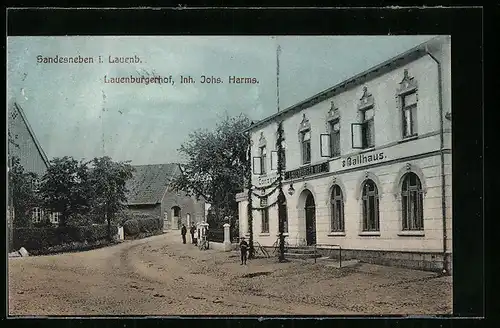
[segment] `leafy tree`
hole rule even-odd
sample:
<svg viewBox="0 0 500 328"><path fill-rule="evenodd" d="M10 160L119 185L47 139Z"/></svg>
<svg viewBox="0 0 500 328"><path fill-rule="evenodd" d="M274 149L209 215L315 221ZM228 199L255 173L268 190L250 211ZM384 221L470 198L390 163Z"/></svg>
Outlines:
<svg viewBox="0 0 500 328"><path fill-rule="evenodd" d="M25 172L23 167L20 163L19 157L12 157L9 169L9 193L11 203L14 209L15 217L13 224L17 227L23 227L31 225L31 209L40 205L40 200L34 190L33 182L37 177L36 173L29 172Z"/></svg>
<svg viewBox="0 0 500 328"><path fill-rule="evenodd" d="M188 141L182 144L178 151L186 158L185 164L180 165L182 174L175 178L173 182L174 188L203 199L212 205L216 222L221 223L224 217L229 216L233 218L231 225L235 224L237 213L237 203L235 197L237 193L243 190L246 176L250 168L246 152L249 142L249 137L242 132L250 126L251 122L244 114L234 117L225 116L217 125L215 131L198 130L190 134Z"/></svg>
<svg viewBox="0 0 500 328"><path fill-rule="evenodd" d="M43 178L40 189L40 193L43 200L44 206L52 211L61 213L59 224L63 226L66 224L68 217L74 214L86 214L90 212L92 198L92 189L88 179L88 168L86 163L80 162L71 157L65 156L61 158L55 158L51 161L46 173Z"/></svg>
<svg viewBox="0 0 500 328"><path fill-rule="evenodd" d="M126 181L131 178L134 168L126 162L113 162L110 157L94 158L91 163L92 167L89 176L89 182L92 187L92 194L93 198L92 203L94 213L95 213L106 219L108 226L108 237L111 241L111 222L115 219L117 214L125 208L127 199L126 192Z"/></svg>

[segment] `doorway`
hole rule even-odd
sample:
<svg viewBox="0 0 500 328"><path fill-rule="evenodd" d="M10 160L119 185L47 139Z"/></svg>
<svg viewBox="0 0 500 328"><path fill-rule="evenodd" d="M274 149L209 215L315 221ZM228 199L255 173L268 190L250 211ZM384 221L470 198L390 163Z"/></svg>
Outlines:
<svg viewBox="0 0 500 328"><path fill-rule="evenodd" d="M314 198L311 192L308 193L305 203L305 208L306 238L306 242L308 246L316 244L316 226L315 207L315 203Z"/></svg>

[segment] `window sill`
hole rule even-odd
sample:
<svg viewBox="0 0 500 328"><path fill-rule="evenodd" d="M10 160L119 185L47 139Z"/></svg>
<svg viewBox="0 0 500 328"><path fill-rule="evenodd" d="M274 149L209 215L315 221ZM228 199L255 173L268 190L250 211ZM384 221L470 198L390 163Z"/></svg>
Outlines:
<svg viewBox="0 0 500 328"><path fill-rule="evenodd" d="M361 149L360 150L358 154L360 154L373 151L375 150L375 146L372 146L367 148Z"/></svg>
<svg viewBox="0 0 500 328"><path fill-rule="evenodd" d="M380 232L378 231L364 231L359 233L359 236L380 236Z"/></svg>
<svg viewBox="0 0 500 328"><path fill-rule="evenodd" d="M311 164L311 162L307 163L304 163L300 165L300 167L304 167L312 165Z"/></svg>
<svg viewBox="0 0 500 328"><path fill-rule="evenodd" d="M289 233L283 233L284 236L289 236ZM277 235L276 233L276 237L279 237L280 236L279 232Z"/></svg>
<svg viewBox="0 0 500 328"><path fill-rule="evenodd" d="M341 155L336 156L332 157L331 156L330 160L336 160L341 158Z"/></svg>
<svg viewBox="0 0 500 328"><path fill-rule="evenodd" d="M339 236L346 236L346 233L344 232L331 232L326 235L330 237Z"/></svg>
<svg viewBox="0 0 500 328"><path fill-rule="evenodd" d="M426 235L425 234L424 231L418 230L414 231L400 231L398 234L398 236L418 236L422 237Z"/></svg>
<svg viewBox="0 0 500 328"><path fill-rule="evenodd" d="M398 143L402 143L415 140L418 139L418 135L413 135L411 136L405 137L401 140L398 141Z"/></svg>
<svg viewBox="0 0 500 328"><path fill-rule="evenodd" d="M270 233L260 233L259 236L270 236Z"/></svg>

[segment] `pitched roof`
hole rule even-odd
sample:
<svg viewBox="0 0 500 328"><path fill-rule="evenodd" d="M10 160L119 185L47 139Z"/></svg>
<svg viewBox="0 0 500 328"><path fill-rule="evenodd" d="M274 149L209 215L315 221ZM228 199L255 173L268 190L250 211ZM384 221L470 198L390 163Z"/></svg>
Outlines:
<svg viewBox="0 0 500 328"><path fill-rule="evenodd" d="M275 121L279 117L289 115L310 107L350 88L354 87L383 74L389 70L406 64L427 54L429 48L435 47L448 37L446 36L437 36L412 48L405 52L398 55L356 75L333 86L309 98L278 112L259 121L253 123L243 131L246 132L251 131Z"/></svg>
<svg viewBox="0 0 500 328"><path fill-rule="evenodd" d="M14 102L13 106L19 113L24 123L36 146L36 147L44 162L47 167L49 166L49 162L48 158L40 144L32 128L29 123L25 114L22 108L18 103Z"/></svg>
<svg viewBox="0 0 500 328"><path fill-rule="evenodd" d="M178 164L172 163L166 164L142 165L134 165L135 171L132 178L127 181L128 197L128 204L132 205L155 204L160 203L167 188L171 180L178 172Z"/></svg>

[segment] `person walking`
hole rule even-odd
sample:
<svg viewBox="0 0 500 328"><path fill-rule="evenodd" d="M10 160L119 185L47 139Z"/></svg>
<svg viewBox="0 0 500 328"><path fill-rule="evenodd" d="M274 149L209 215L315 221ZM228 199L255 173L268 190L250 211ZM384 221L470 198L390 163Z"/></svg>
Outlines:
<svg viewBox="0 0 500 328"><path fill-rule="evenodd" d="M241 265L245 264L246 266L247 258L248 243L246 242L244 237L241 237L240 239L241 241L239 245L240 246L241 256Z"/></svg>
<svg viewBox="0 0 500 328"><path fill-rule="evenodd" d="M181 229L181 233L183 242L183 244L186 244L186 239L187 229L185 225L183 224Z"/></svg>
<svg viewBox="0 0 500 328"><path fill-rule="evenodd" d="M192 244L195 244L195 239L194 234L195 236L196 229L194 224L193 223L190 229L190 232Z"/></svg>

